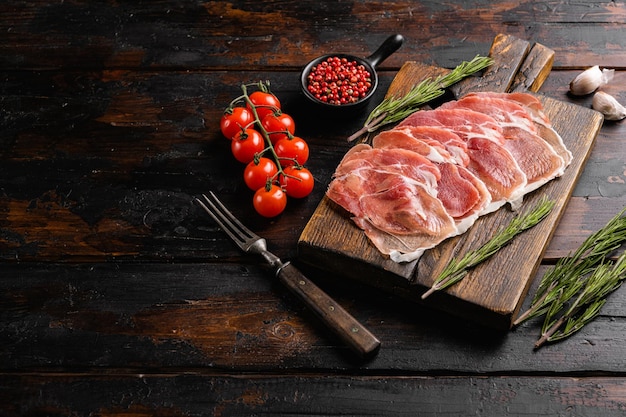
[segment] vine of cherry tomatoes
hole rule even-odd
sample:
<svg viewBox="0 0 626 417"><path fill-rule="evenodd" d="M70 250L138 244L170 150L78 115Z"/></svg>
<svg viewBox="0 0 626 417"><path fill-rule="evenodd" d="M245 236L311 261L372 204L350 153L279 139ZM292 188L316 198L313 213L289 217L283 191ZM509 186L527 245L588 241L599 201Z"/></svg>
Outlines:
<svg viewBox="0 0 626 417"><path fill-rule="evenodd" d="M253 191L253 206L260 215L268 218L277 216L285 210L288 198L304 198L310 194L314 186L314 179L311 173L304 165L309 157L309 147L305 140L295 135L296 126L293 118L282 110L280 101L269 89L269 82L261 82L251 85L242 85L243 94L232 101L220 120L220 128L223 135L231 141L231 151L236 160L246 165L243 174L245 184ZM248 87L256 87L255 91L248 93Z"/></svg>

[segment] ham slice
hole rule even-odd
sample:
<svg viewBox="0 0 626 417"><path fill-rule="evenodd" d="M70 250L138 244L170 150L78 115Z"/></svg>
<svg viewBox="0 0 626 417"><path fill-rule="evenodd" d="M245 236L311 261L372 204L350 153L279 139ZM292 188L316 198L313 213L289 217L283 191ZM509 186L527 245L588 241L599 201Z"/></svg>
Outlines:
<svg viewBox="0 0 626 417"><path fill-rule="evenodd" d="M390 257L390 259L396 262L409 262L420 258L426 250L433 248L449 237L456 235L458 233L451 233L448 235L430 235L417 232L412 234L400 235L388 233L377 228L365 219L359 219L354 221L364 232L368 238L380 252Z"/></svg>
<svg viewBox="0 0 626 417"><path fill-rule="evenodd" d="M485 114L466 109L452 110L439 108L434 110L417 111L409 116L398 125L398 127L411 126L436 126L445 128L455 133L466 142L475 137L486 138L500 144L504 142L502 135L502 129L498 122L491 117Z"/></svg>
<svg viewBox="0 0 626 417"><path fill-rule="evenodd" d="M465 167L449 163L440 164L441 179L438 183L438 197L443 203L447 211L455 220L457 228L456 234L464 233L473 223L479 216L485 214L490 206L492 197L485 184L467 169Z"/></svg>
<svg viewBox="0 0 626 417"><path fill-rule="evenodd" d="M355 222L362 227L369 224L384 232L398 235L421 234L437 236L448 235L455 231L454 219L446 212L442 202L436 197L436 183L441 177L439 169L426 158L412 151L401 149L376 149L361 143L346 154L335 173L327 191L327 196L351 213Z"/></svg>
<svg viewBox="0 0 626 417"><path fill-rule="evenodd" d="M478 95L477 94L444 104L441 108L452 109L469 109L485 114L494 118L502 128L502 134L505 140L503 145L511 154L528 179L524 192L527 193L536 189L550 180L562 175L566 165L562 157L558 155L551 145L539 136L533 119L528 111L519 103L513 100L492 96Z"/></svg>
<svg viewBox="0 0 626 417"><path fill-rule="evenodd" d="M543 112L541 102L533 95L522 93L472 93L459 100L445 104L438 109L415 112L394 128L380 133L372 139L372 145L358 144L348 151L337 168L327 190L327 196L350 213L352 219L379 251L397 262L411 261L419 258L424 252L451 237L465 232L479 216L495 210L508 202L515 208L521 202L524 195L561 174L571 160L571 155Z"/></svg>
<svg viewBox="0 0 626 417"><path fill-rule="evenodd" d="M456 163L454 158L441 142L427 137L423 138L419 138L411 135L409 129L392 129L381 133L374 137L372 141L372 146L379 149L386 148L399 148L413 151L425 157L432 162L437 163L449 162Z"/></svg>
<svg viewBox="0 0 626 417"><path fill-rule="evenodd" d="M393 148L399 148L413 151L422 155L438 166L441 176L436 184L437 196L442 202L446 210L455 220L458 226L461 221L467 223L469 218L474 218L481 214L491 201L491 196L484 183L477 178L462 165L458 165L455 160L440 142L427 135L422 139L417 139L412 133L410 128L400 128L386 131L379 134L373 138L373 146L378 149ZM460 144L466 145L457 138Z"/></svg>
<svg viewBox="0 0 626 417"><path fill-rule="evenodd" d="M428 143L437 142L443 145L453 159L453 162L466 167L469 163L468 149L467 145L457 134L450 130L442 127L428 126L410 126L406 125L392 129L402 131L416 139L422 140Z"/></svg>
<svg viewBox="0 0 626 417"><path fill-rule="evenodd" d="M494 118L474 110L460 109L444 109L431 110L415 112L398 125L399 129L406 126L434 126L450 130L467 143L469 162L467 168L485 183L492 197L492 202L488 210L492 212L508 202L514 207L520 204L527 182L526 176L519 166L511 153L504 147L505 139L502 133L502 128Z"/></svg>
<svg viewBox="0 0 626 417"><path fill-rule="evenodd" d="M573 158L572 154L565 145L562 138L553 128L549 119L543 111L543 106L537 97L531 94L525 93L508 93L486 92L469 93L463 98L472 97L493 97L512 101L522 106L527 110L531 117L539 136L550 144L558 155L562 157L566 167L570 164Z"/></svg>

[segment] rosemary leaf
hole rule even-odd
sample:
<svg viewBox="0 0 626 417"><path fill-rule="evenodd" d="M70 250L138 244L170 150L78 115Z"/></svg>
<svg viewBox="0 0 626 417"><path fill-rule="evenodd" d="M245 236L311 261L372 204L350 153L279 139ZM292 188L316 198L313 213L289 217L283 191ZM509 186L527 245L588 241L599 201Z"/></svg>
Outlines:
<svg viewBox="0 0 626 417"><path fill-rule="evenodd" d="M445 75L434 78L436 79L429 78L421 82L415 86L403 97L387 97L370 113L363 127L348 138L349 142L353 141L361 136L361 135L375 131L385 125L397 122L405 118L425 104L444 94L445 89L465 78L491 65L494 61L490 58L477 55L472 61L465 61Z"/></svg>
<svg viewBox="0 0 626 417"><path fill-rule="evenodd" d="M581 277L575 282L578 289L569 291L569 296L560 297L559 302L554 302L548 310L542 329L542 335L535 344L535 348L539 348L547 342L552 342L564 339L577 332L598 316L602 307L606 301L606 297L620 287L626 277L626 251L614 262L605 259L586 277ZM557 313L562 314L557 318ZM574 296L577 297L571 301Z"/></svg>
<svg viewBox="0 0 626 417"><path fill-rule="evenodd" d="M421 298L424 299L436 291L445 289L461 281L467 274L469 269L474 267L488 259L509 243L517 235L541 222L551 211L554 206L554 202L544 197L540 201L535 207L528 211L515 217L505 228L501 229L487 242L479 248L468 252L459 260L453 258L440 274L435 281L431 288L423 294Z"/></svg>
<svg viewBox="0 0 626 417"><path fill-rule="evenodd" d="M613 252L626 242L626 217L622 217L626 211L626 207L608 222L605 226L588 237L573 254L560 260L549 270L545 273L535 294L529 308L517 318L513 324L518 325L529 319L545 315L553 303L562 304L568 300L562 296L565 288L569 288L570 292L580 286L580 282L596 268Z"/></svg>

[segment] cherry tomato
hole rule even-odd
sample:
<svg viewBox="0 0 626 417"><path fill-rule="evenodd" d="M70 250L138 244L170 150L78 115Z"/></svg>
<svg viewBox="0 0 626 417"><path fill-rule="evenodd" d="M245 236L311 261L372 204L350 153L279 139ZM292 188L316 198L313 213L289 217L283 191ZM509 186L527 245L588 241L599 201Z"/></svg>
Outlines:
<svg viewBox="0 0 626 417"><path fill-rule="evenodd" d="M308 159L309 155L309 148L307 142L299 137L295 136L290 139L286 138L280 140L275 144L274 149L279 159L279 163L284 167L294 165L294 159L299 165L304 165Z"/></svg>
<svg viewBox="0 0 626 417"><path fill-rule="evenodd" d="M275 113L265 116L262 120L262 126L267 132L272 144L274 144L280 140L289 137L287 130L292 136L295 132L295 123L292 117L285 113Z"/></svg>
<svg viewBox="0 0 626 417"><path fill-rule="evenodd" d="M230 140L243 129L248 127L248 125L254 121L254 115L250 110L244 107L235 107L227 111L226 111L220 120L220 127L221 131L226 138Z"/></svg>
<svg viewBox="0 0 626 417"><path fill-rule="evenodd" d="M269 187L262 187L256 191L253 197L253 205L256 211L262 216L270 218L278 215L283 212L286 207L287 201L287 195L280 187L272 183Z"/></svg>
<svg viewBox="0 0 626 417"><path fill-rule="evenodd" d="M280 102L276 96L268 92L259 91L255 91L248 96L250 100L254 105L256 109L259 120L263 120L264 117L277 111L281 109L281 105ZM250 108L249 103L246 107Z"/></svg>
<svg viewBox="0 0 626 417"><path fill-rule="evenodd" d="M307 168L293 166L289 166L283 169L284 175L281 174L280 183L289 197L298 198L302 198L307 196L312 192L314 185L314 179L311 173Z"/></svg>
<svg viewBox="0 0 626 417"><path fill-rule="evenodd" d="M265 148L265 142L263 136L256 130L248 128L237 133L233 138L231 142L231 150L235 158L240 162L247 164L253 160L256 154L261 153Z"/></svg>
<svg viewBox="0 0 626 417"><path fill-rule="evenodd" d="M266 186L267 182L279 171L273 160L265 157L261 157L256 160L254 160L249 163L244 170L244 180L247 186L252 190L257 190Z"/></svg>

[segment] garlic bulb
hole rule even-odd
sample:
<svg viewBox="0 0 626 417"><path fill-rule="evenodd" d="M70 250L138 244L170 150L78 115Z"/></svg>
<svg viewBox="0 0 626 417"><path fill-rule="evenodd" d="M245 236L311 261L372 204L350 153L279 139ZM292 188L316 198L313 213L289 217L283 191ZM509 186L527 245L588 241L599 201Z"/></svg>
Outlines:
<svg viewBox="0 0 626 417"><path fill-rule="evenodd" d="M602 113L606 120L621 120L626 118L626 107L622 106L614 97L602 91L598 91L594 96L592 102L592 108Z"/></svg>
<svg viewBox="0 0 626 417"><path fill-rule="evenodd" d="M602 86L608 83L614 76L614 69L606 69L600 70L599 66L596 65L580 73L575 79L570 82L570 92L575 95L585 95L590 94Z"/></svg>

